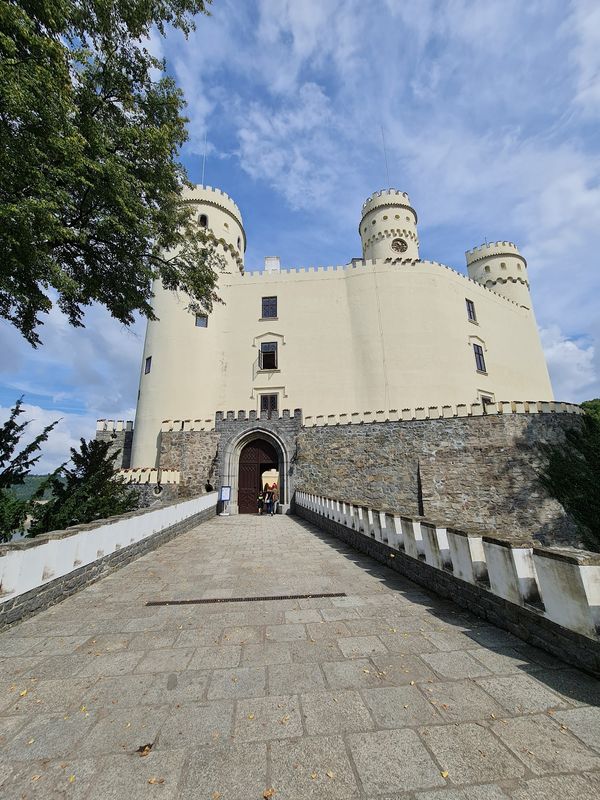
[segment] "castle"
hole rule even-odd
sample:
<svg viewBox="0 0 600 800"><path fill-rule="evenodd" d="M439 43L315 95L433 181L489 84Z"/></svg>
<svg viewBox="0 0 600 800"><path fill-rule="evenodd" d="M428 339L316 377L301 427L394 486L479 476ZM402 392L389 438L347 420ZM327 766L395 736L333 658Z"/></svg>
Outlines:
<svg viewBox="0 0 600 800"><path fill-rule="evenodd" d="M342 266L281 269L278 257L267 257L262 271L244 271L246 237L241 214L233 200L219 189L197 186L185 191L183 197L225 261L226 271L220 276L218 291L222 301L208 317L188 311L186 298L154 285L156 321L148 321L134 431L100 420L98 435L116 437L127 453L132 440L129 480L137 480L142 472L158 483L162 474L181 484L177 491L192 494L211 484L232 486L231 511L252 511L263 473L278 471L283 507L289 507L307 449L302 437L311 427L384 422L388 441L395 435L389 426L404 420L441 419L575 409L554 402L531 302L526 261L512 242L487 243L466 252L468 276L442 264L420 260L416 213L406 193L391 189L377 192L364 202L359 227L363 255ZM370 473L361 475L364 482L386 481L376 466L386 460L385 442L376 443L379 454ZM422 507L423 477L415 474L408 480L414 502ZM423 442L415 442L406 463L423 463ZM324 480L312 454L311 470Z"/></svg>

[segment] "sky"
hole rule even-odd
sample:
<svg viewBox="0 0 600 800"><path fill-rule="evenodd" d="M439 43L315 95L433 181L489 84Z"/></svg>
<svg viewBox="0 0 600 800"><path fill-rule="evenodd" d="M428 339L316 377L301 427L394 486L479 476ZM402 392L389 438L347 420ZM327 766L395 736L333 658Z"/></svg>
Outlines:
<svg viewBox="0 0 600 800"><path fill-rule="evenodd" d="M214 0L211 17L202 17L187 40L178 31L150 38L150 48L162 57L185 94L190 137L181 154L192 182L200 183L206 138L205 183L226 190L241 208L247 235L246 269L259 269L266 255L280 255L283 267L342 264L361 254L358 227L362 202L376 190L389 187L407 191L418 214L421 258L438 261L465 272L465 251L488 240L514 240L528 261L534 307L557 400L576 402L600 395L600 4L595 0L370 0ZM60 417L36 470L45 471L64 461L80 437L93 437L97 418L134 419L145 325L141 319L128 330L100 308L90 308L83 330L70 328L60 311L52 310L39 332L45 344L35 351L7 323L0 323L0 420L19 396L24 395L31 432Z"/></svg>

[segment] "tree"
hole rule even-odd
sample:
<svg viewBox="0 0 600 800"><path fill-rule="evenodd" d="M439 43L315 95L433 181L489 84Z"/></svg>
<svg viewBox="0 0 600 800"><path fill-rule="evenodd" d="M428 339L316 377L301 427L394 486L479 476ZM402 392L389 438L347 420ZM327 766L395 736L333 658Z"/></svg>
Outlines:
<svg viewBox="0 0 600 800"><path fill-rule="evenodd" d="M19 398L12 409L9 418L0 429L0 541L9 541L15 532L22 531L27 514L31 506L31 501L26 501L15 498L9 491L12 486L22 484L32 468L41 456L41 444L46 441L50 432L57 423L57 421L45 427L43 431L35 437L31 443L17 453L17 448L30 421L19 423L18 418L24 411L22 407L22 398ZM37 499L43 492L38 489L32 499Z"/></svg>
<svg viewBox="0 0 600 800"><path fill-rule="evenodd" d="M52 530L64 529L72 525L84 523L121 514L136 508L138 499L136 493L125 486L117 477L115 463L120 451L109 453L112 443L96 440L86 441L82 438L80 442L80 452L71 447L71 460L74 466L69 469L64 466L55 472L50 479L52 498L46 503L36 505L35 517L29 532L31 536Z"/></svg>
<svg viewBox="0 0 600 800"><path fill-rule="evenodd" d="M176 155L187 137L183 95L166 72L165 63L150 55L144 43L155 29L163 36L168 25L188 34L194 27L194 15L205 13L210 0L5 0L0 6L0 315L14 324L34 347L42 341L35 329L55 301L74 326L81 326L86 305L101 303L120 323L131 324L137 311L153 320L151 283L156 279L189 295L191 311L211 311L216 295L217 270L224 264L202 228L194 224L191 206L180 203L180 190L188 179Z"/></svg>
<svg viewBox="0 0 600 800"><path fill-rule="evenodd" d="M566 441L560 445L546 446L545 451L547 461L541 476L542 482L552 496L556 498L571 515L577 524L583 543L591 550L600 551L600 400L596 399L580 403L585 412L581 426L566 431Z"/></svg>

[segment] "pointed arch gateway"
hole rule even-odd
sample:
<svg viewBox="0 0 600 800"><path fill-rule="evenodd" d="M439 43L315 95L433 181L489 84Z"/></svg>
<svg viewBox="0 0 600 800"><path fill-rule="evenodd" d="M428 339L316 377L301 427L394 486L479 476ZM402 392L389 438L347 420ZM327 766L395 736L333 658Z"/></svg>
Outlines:
<svg viewBox="0 0 600 800"><path fill-rule="evenodd" d="M256 429L240 436L228 446L225 460L226 474L223 482L232 486L230 513L257 513L257 496L261 486L263 473L272 470L278 471L278 486L281 506L285 506L289 503L288 496L287 477L289 465L289 458L284 444L279 437L269 431Z"/></svg>

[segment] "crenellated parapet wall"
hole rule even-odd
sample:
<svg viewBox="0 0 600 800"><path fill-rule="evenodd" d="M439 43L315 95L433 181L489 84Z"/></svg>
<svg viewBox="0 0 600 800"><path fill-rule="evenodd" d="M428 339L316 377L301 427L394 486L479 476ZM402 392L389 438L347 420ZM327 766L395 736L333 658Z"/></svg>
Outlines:
<svg viewBox="0 0 600 800"><path fill-rule="evenodd" d="M399 509L384 511L376 507L355 504L318 494L297 490L294 499L295 510L303 517L406 576L519 637L589 671L600 674L600 554L582 551L543 548L517 532L489 533L419 515L404 513Z"/></svg>
<svg viewBox="0 0 600 800"><path fill-rule="evenodd" d="M140 485L145 484L159 485L162 484L180 484L180 474L179 470L151 468L133 468L129 469L119 469L118 476L123 483Z"/></svg>
<svg viewBox="0 0 600 800"><path fill-rule="evenodd" d="M116 463L117 468L129 468L131 461L131 456L133 440L133 421L105 419L98 419L96 425L96 440L104 441L110 443L109 454L119 451Z"/></svg>
<svg viewBox="0 0 600 800"><path fill-rule="evenodd" d="M397 410L356 412L321 415L309 415L304 418L304 426L309 427L335 425L362 424L424 420L448 419L456 417L473 417L514 414L584 414L583 410L576 404L552 401L502 401L494 403L484 404L477 403L408 408Z"/></svg>

